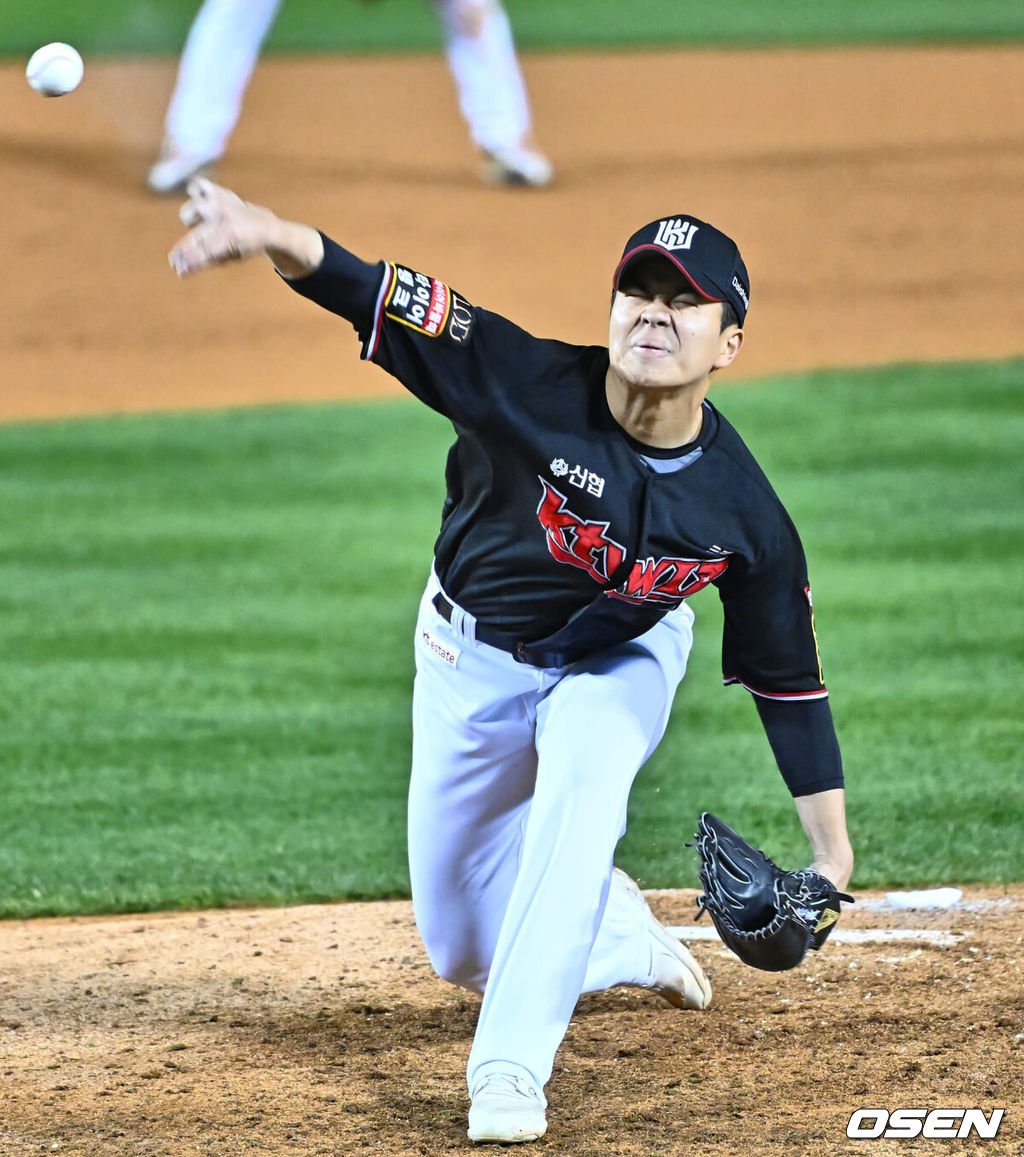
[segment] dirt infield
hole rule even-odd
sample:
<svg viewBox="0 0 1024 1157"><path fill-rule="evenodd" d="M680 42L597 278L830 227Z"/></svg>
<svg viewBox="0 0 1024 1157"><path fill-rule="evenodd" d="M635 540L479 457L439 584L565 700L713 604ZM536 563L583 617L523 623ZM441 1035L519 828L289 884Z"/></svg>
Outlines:
<svg viewBox="0 0 1024 1157"><path fill-rule="evenodd" d="M711 218L738 237L753 279L748 342L730 378L815 366L1024 354L1024 85L1024 49L727 53L541 57L526 62L540 136L559 168L554 189L527 194L484 189L440 59L262 62L221 177L248 198L324 228L366 257L391 256L447 279L471 300L508 314L538 334L597 343L606 339L607 287L624 240L638 224L677 209ZM0 416L22 417L163 407L219 406L241 401L393 394L397 388L377 370L354 362L355 340L254 265L181 285L166 267L166 251L179 233L174 204L148 198L139 189L158 140L172 64L89 64L85 83L73 96L47 101L28 90L19 64L0 69L5 207L5 277L1 284L3 377Z"/></svg>
<svg viewBox="0 0 1024 1157"><path fill-rule="evenodd" d="M540 335L603 341L609 277L623 240L639 222L680 209L713 219L740 239L754 282L748 342L732 379L803 367L1024 355L1024 51L980 50L654 54L533 58L526 63L541 137L560 170L553 190L527 193L483 189L440 60L263 62L221 177L249 198L321 226L365 256L389 255L448 279L472 300L509 314ZM4 1044L0 1153L151 1154L424 1154L466 1150L462 1076L478 1002L433 978L404 903L0 924L0 1039ZM949 912L892 912L868 895L844 916L840 932L917 930L924 939L836 939L794 974L755 974L713 942L695 945L717 988L710 1012L678 1014L645 993L615 992L582 1000L550 1086L552 1129L536 1149L568 1156L909 1154L942 1151L941 1140L847 1140L846 1123L856 1107L1006 1108L998 1138L954 1141L957 1153L1024 1154L1022 921L1024 887L972 890ZM25 87L20 64L0 68L6 236L0 419L397 394L383 374L355 362L356 340L253 265L180 285L166 267L165 252L178 234L174 204L145 197L140 186L157 141L172 64L88 64L86 83L72 98L44 102ZM693 894L656 894L656 911L675 925L693 921Z"/></svg>
<svg viewBox="0 0 1024 1157"><path fill-rule="evenodd" d="M478 999L432 977L406 903L373 903L270 910L9 923L0 930L4 1094L0 1146L5 1157L52 1150L95 1157L114 1155L360 1154L427 1155L471 1150L465 1136L464 1070ZM956 1153L1004 1155L1024 1153L1020 1073L1024 1064L1024 978L1021 973L1024 885L1006 889L968 889L958 907L941 911L890 910L881 896L861 894L824 950L791 974L772 975L747 968L715 941L693 945L715 987L713 1006L705 1013L678 1012L648 993L624 989L582 998L549 1087L551 1128L537 1149L550 1154L610 1157L883 1154L945 1152L940 1141L850 1141L844 1131L856 1107L1006 1108L997 1138L955 1141ZM653 893L654 911L672 925L692 925L694 893ZM872 930L864 943L845 938Z"/></svg>

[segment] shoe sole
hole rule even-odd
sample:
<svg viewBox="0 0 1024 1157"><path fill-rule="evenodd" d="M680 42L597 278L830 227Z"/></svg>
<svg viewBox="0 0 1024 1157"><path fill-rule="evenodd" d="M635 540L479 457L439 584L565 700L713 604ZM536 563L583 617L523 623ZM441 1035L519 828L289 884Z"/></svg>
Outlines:
<svg viewBox="0 0 1024 1157"><path fill-rule="evenodd" d="M510 1132L498 1129L488 1130L470 1130L467 1135L473 1143L499 1143L512 1144L532 1141L540 1139L546 1132L546 1125L544 1129L521 1131L516 1131L514 1135Z"/></svg>
<svg viewBox="0 0 1024 1157"><path fill-rule="evenodd" d="M486 1110L475 1110L471 1106L468 1133L469 1139L474 1142L511 1143L526 1142L539 1139L547 1130L547 1119L538 1113L531 1125L514 1126L508 1119L512 1114L488 1114Z"/></svg>

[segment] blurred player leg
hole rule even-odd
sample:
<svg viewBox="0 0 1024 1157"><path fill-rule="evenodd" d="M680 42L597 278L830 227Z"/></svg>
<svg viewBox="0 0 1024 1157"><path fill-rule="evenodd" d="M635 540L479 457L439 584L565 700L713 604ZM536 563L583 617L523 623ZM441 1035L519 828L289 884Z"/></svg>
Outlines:
<svg viewBox="0 0 1024 1157"><path fill-rule="evenodd" d="M683 677L692 640L692 612L684 605L639 639L577 663L544 700L537 711L538 774L515 882L503 919L467 1070L470 1089L491 1071L522 1070L543 1088L581 991L588 987L652 983L650 932L616 900L613 911L607 911L613 851L625 828L627 799L634 777L664 734L676 687Z"/></svg>
<svg viewBox="0 0 1024 1157"><path fill-rule="evenodd" d="M473 140L485 155L484 178L490 182L542 186L550 182L554 174L550 162L532 143L529 103L516 54L509 19L499 0L435 0L446 41L446 55L457 89L459 104Z"/></svg>
<svg viewBox="0 0 1024 1157"><path fill-rule="evenodd" d="M192 24L180 59L175 88L167 111L163 152L147 177L150 190L161 194L181 191L189 179L217 160L223 153L240 116L242 101L265 38L282 0L205 0Z"/></svg>

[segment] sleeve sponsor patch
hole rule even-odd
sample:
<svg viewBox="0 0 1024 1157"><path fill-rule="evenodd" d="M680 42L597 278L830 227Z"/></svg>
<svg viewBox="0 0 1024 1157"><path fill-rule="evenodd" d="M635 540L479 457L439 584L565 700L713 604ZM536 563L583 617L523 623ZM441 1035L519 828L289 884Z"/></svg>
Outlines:
<svg viewBox="0 0 1024 1157"><path fill-rule="evenodd" d="M384 295L383 312L386 317L432 338L445 335L460 345L467 338L472 322L472 306L441 281L400 265L390 265L390 281Z"/></svg>

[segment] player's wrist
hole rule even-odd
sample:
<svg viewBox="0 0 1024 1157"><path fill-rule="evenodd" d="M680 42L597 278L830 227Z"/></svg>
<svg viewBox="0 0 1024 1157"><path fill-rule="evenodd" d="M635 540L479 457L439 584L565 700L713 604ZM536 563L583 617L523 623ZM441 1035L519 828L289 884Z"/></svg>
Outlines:
<svg viewBox="0 0 1024 1157"><path fill-rule="evenodd" d="M324 258L324 249L322 237L318 231L309 226L273 217L272 222L268 222L268 242L264 251L280 274L289 280L310 275L318 269Z"/></svg>
<svg viewBox="0 0 1024 1157"><path fill-rule="evenodd" d="M852 874L854 860L852 848L848 847L838 852L834 851L826 856L817 856L811 864L810 869L823 876L839 890L845 889Z"/></svg>

